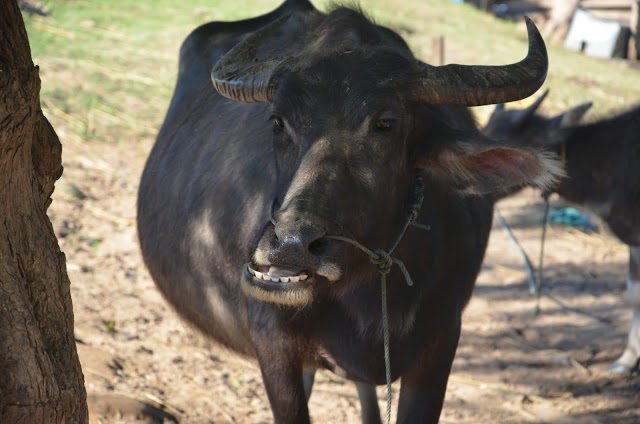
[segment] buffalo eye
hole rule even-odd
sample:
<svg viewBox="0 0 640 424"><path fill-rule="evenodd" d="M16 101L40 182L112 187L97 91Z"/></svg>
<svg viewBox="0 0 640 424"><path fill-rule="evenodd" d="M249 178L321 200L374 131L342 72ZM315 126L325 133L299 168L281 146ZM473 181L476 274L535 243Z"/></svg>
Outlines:
<svg viewBox="0 0 640 424"><path fill-rule="evenodd" d="M274 134L279 134L283 132L285 128L285 125L283 120L282 117L274 115L271 118L273 122L273 130Z"/></svg>
<svg viewBox="0 0 640 424"><path fill-rule="evenodd" d="M395 120L393 119L378 119L375 124L375 129L379 132L386 133L390 132L394 129L395 125Z"/></svg>

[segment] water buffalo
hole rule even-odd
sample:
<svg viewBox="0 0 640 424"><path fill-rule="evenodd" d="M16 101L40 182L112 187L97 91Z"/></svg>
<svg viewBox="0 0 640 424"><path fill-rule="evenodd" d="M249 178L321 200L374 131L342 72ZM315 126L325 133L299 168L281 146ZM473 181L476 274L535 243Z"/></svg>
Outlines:
<svg viewBox="0 0 640 424"><path fill-rule="evenodd" d="M386 383L384 328L389 332L391 379L402 378L398 422L437 423L460 332L462 310L468 301L482 261L492 220L491 190L516 184L552 185L560 168L557 162L535 149L515 149L482 136L467 107L519 99L534 93L546 78L547 64L546 48L535 26L528 20L529 52L523 61L509 66L431 66L417 60L398 33L370 21L360 11L340 6L321 14L306 0L288 0L270 14L238 22L214 22L201 26L188 36L181 49L177 86L164 123L146 164L139 191L137 227L145 262L163 295L187 321L227 348L258 360L276 423L309 423L307 404L315 369L328 369L355 382L361 401L363 422L381 422L374 386ZM417 216L417 222L431 225L430 232L410 226L398 242L410 217ZM418 211L421 180L424 185L424 206ZM388 327L384 326L382 298L388 309Z"/></svg>
<svg viewBox="0 0 640 424"><path fill-rule="evenodd" d="M627 281L628 295L633 311L632 323L625 352L608 369L625 374L636 369L640 358L640 166L640 105L619 115L584 125L579 124L592 103L582 104L556 116L548 117L536 112L546 95L546 91L530 107L520 110L506 110L503 105L497 106L484 130L487 135L499 139L546 148L563 157L566 164L566 177L561 179L555 190L562 198L591 210L599 216L619 239L630 247L629 273Z"/></svg>

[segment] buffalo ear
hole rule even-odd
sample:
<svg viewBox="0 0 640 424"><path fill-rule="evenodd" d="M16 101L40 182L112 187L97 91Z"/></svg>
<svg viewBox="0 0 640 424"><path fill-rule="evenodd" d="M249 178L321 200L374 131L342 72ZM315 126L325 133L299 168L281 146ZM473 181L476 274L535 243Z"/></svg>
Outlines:
<svg viewBox="0 0 640 424"><path fill-rule="evenodd" d="M559 121L559 128L567 129L575 127L581 123L586 113L592 106L592 102L588 102L577 106L567 111L556 117Z"/></svg>
<svg viewBox="0 0 640 424"><path fill-rule="evenodd" d="M582 122L584 117L593 104L589 102L577 106L550 119L549 124L547 142L551 147L556 146L565 141L575 130Z"/></svg>
<svg viewBox="0 0 640 424"><path fill-rule="evenodd" d="M454 149L446 148L435 156L419 158L416 162L415 166L426 170L437 178L449 182L461 192L472 194L485 194L502 191L527 185L537 186L543 189L552 188L563 173L561 165L551 154L530 149L515 148L508 146L496 146L478 150L476 146L472 149L469 143L460 144Z"/></svg>

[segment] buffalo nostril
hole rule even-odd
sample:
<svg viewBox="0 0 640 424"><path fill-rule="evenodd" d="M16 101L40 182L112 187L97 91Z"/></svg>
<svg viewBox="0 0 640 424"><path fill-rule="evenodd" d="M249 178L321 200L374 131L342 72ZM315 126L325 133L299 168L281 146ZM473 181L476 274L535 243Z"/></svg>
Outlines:
<svg viewBox="0 0 640 424"><path fill-rule="evenodd" d="M301 221L280 222L276 224L275 231L277 240L275 249L283 259L294 260L297 258L302 261L309 260L320 255L325 249L325 243L322 239L326 233L325 229L309 222Z"/></svg>
<svg viewBox="0 0 640 424"><path fill-rule="evenodd" d="M308 252L315 256L320 256L325 252L328 245L327 240L323 238L321 238L311 242L308 247Z"/></svg>

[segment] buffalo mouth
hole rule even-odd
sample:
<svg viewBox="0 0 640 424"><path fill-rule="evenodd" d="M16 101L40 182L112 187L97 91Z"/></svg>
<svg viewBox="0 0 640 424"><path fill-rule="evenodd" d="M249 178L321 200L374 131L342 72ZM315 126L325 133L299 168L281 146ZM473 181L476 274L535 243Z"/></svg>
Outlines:
<svg viewBox="0 0 640 424"><path fill-rule="evenodd" d="M313 280L312 276L309 272L273 266L256 266L250 263L245 266L242 281L242 289L247 295L263 301L290 306L296 306L300 307L308 305L312 300L312 292L311 281Z"/></svg>

